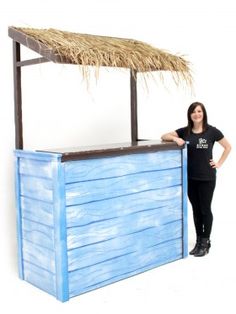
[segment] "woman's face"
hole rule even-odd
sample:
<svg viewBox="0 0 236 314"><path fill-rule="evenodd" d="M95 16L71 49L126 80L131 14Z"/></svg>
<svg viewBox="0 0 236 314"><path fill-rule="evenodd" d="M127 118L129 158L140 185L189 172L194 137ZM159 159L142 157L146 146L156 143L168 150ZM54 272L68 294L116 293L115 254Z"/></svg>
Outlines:
<svg viewBox="0 0 236 314"><path fill-rule="evenodd" d="M191 114L191 120L195 123L202 123L204 114L200 105L198 105Z"/></svg>

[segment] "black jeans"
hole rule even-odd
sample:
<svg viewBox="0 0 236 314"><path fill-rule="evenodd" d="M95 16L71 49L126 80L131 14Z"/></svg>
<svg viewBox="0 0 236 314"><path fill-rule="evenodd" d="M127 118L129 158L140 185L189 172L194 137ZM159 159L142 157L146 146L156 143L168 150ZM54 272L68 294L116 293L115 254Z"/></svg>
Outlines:
<svg viewBox="0 0 236 314"><path fill-rule="evenodd" d="M216 180L204 181L197 180L193 180L189 179L188 182L188 195L193 211L193 218L197 236L208 238L210 237L212 227L213 219L213 215L211 209L211 204L216 183Z"/></svg>

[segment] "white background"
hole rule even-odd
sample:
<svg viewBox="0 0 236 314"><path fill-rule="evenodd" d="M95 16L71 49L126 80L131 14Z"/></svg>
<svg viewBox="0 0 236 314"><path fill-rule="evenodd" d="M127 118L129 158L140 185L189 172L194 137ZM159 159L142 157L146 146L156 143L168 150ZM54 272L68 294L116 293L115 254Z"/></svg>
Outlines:
<svg viewBox="0 0 236 314"><path fill-rule="evenodd" d="M0 290L1 296L0 309L1 313L12 313L15 309L21 313L48 313L52 311L58 313L172 313L206 313L218 310L227 313L236 313L235 299L236 266L235 241L235 171L234 166L235 154L233 150L228 160L218 172L218 181L213 203L214 221L212 236L212 249L209 255L203 258L190 257L158 268L134 277L72 299L63 304L49 295L18 279L17 270L13 152L14 148L14 126L12 72L12 41L7 34L7 26L17 26L41 28L55 28L83 33L138 39L173 53L184 55L192 64L195 90L192 94L167 83L165 88L158 82L148 82L148 91L143 85L139 86L139 137L159 139L162 133L184 126L186 122L186 111L190 103L197 100L206 104L210 124L219 127L235 148L235 93L236 47L235 43L236 27L236 12L233 7L234 1L189 1L185 0L175 1L166 0L126 1L97 0L77 1L9 1L0 4L1 85L0 122L1 145L0 156L0 253ZM98 82L92 77L88 87L82 79L80 70L75 66L66 66L50 64L22 68L24 128L25 147L29 149L51 147L63 147L128 141L130 137L129 112L129 79L127 71L101 70ZM194 236L191 212L189 207L189 246L193 246ZM215 152L216 160L222 150L216 143ZM25 48L22 53L26 59L32 57Z"/></svg>

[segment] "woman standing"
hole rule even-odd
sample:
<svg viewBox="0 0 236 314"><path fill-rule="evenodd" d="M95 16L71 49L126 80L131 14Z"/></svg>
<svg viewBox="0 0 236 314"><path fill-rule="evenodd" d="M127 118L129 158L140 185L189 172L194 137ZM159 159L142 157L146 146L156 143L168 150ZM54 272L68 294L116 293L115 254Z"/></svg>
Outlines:
<svg viewBox="0 0 236 314"><path fill-rule="evenodd" d="M199 102L195 102L190 105L187 113L188 125L175 131L162 135L162 140L167 141L174 141L180 146L184 145L187 140L188 144L188 195L193 211L193 216L196 233L196 244L189 254L199 257L206 255L209 251L211 245L210 238L212 227L213 217L211 209L211 204L216 182L216 169L221 167L228 155L231 149L230 145L220 130L208 124L206 110L203 104ZM223 148L222 155L218 161L214 161L212 155L213 146L216 140Z"/></svg>

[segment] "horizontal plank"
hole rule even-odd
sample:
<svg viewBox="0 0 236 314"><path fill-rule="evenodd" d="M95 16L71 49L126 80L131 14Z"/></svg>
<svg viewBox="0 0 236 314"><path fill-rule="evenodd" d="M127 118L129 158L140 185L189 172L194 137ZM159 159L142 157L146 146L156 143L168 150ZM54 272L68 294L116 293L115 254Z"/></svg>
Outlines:
<svg viewBox="0 0 236 314"><path fill-rule="evenodd" d="M83 181L101 179L114 177L118 177L130 174L134 174L141 171L148 171L168 169L179 167L181 166L181 151L177 150L167 151L139 154L135 154L113 157L108 158L92 159L68 162L65 163L65 179L67 183L74 182L79 182Z"/></svg>
<svg viewBox="0 0 236 314"><path fill-rule="evenodd" d="M52 169L53 171L52 163L48 161L34 160L35 159L20 158L19 167L19 173L22 174L29 175L33 176L38 177L52 178Z"/></svg>
<svg viewBox="0 0 236 314"><path fill-rule="evenodd" d="M135 194L126 195L121 197L103 200L96 202L92 202L79 205L69 206L66 209L66 213L67 227L80 226L93 222L105 220L127 215L137 212L160 208L159 219L163 216L169 216L169 221L178 219L182 206L182 190L180 186L176 186L165 189L146 191ZM168 218L164 220L168 221Z"/></svg>
<svg viewBox="0 0 236 314"><path fill-rule="evenodd" d="M52 226L53 226L53 204L51 203L47 203L39 200L35 200L27 197L21 197L20 200L22 215L22 217L33 221L39 222L45 225Z"/></svg>
<svg viewBox="0 0 236 314"><path fill-rule="evenodd" d="M78 247L103 241L122 236L127 234L131 234L149 228L160 226L182 218L181 209L175 209L175 214L173 217L166 213L168 209L164 208L162 212L159 208L154 209L135 213L128 215L102 221L78 227L67 228L67 245L68 249L72 249Z"/></svg>
<svg viewBox="0 0 236 314"><path fill-rule="evenodd" d="M22 235L23 239L30 241L35 244L37 244L43 247L50 249L50 250L54 250L54 232L53 228L25 219L22 219Z"/></svg>
<svg viewBox="0 0 236 314"><path fill-rule="evenodd" d="M23 243L23 257L24 261L26 261L30 263L40 267L51 272L51 273L55 273L55 252L46 248L26 240L24 240Z"/></svg>
<svg viewBox="0 0 236 314"><path fill-rule="evenodd" d="M21 175L20 177L20 181L21 185L20 186L21 196L27 196L33 199L39 200L47 202L52 202L53 198L53 185L51 180L43 178L35 177L31 176Z"/></svg>
<svg viewBox="0 0 236 314"><path fill-rule="evenodd" d="M26 260L24 263L24 279L28 282L39 288L44 291L54 296L56 296L56 279L54 274L35 265L27 262Z"/></svg>
<svg viewBox="0 0 236 314"><path fill-rule="evenodd" d="M66 184L66 206L71 205L80 204L118 197L131 194L138 193L149 190L160 189L173 186L180 185L181 183L181 168L175 168L175 169L155 171L151 172L145 172L121 177L117 178L111 178L100 180L89 181L70 184Z"/></svg>
<svg viewBox="0 0 236 314"><path fill-rule="evenodd" d="M70 297L80 294L93 289L97 288L124 278L126 278L144 271L178 259L182 258L182 239L175 239L175 240L163 243L159 245L148 248L144 251L140 252L135 252L112 259L99 264L77 270L69 273L69 287Z"/></svg>
<svg viewBox="0 0 236 314"><path fill-rule="evenodd" d="M72 250L68 251L68 270L71 271L81 268L88 267L114 258L134 252L140 252L145 251L146 248L154 246L158 248L158 244L171 240L179 238L182 236L182 221L178 220L168 224L156 227L149 228L133 233L121 236L104 241L82 247Z"/></svg>

